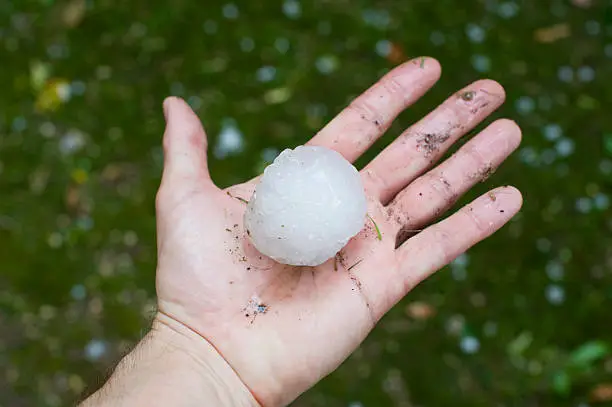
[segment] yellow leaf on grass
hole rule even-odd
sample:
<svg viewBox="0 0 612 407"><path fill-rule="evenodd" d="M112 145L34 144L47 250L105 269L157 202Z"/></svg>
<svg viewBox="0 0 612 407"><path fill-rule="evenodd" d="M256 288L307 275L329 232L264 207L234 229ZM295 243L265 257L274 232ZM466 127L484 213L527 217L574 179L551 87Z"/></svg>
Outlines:
<svg viewBox="0 0 612 407"><path fill-rule="evenodd" d="M541 28L535 31L534 36L536 41L542 43L552 43L561 39L568 38L571 34L571 30L569 24L565 23L561 23L549 27Z"/></svg>

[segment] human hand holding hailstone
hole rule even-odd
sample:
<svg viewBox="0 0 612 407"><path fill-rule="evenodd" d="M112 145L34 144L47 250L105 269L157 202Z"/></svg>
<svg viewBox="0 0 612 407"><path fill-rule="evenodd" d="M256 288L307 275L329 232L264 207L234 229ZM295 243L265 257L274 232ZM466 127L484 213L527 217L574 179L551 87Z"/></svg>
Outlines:
<svg viewBox="0 0 612 407"><path fill-rule="evenodd" d="M165 156L163 179L157 196L158 248L157 286L158 310L151 333L120 364L105 387L86 402L99 406L103 396L128 383L139 401L157 405L199 405L195 400L213 405L284 406L340 365L360 344L384 314L421 281L503 226L519 211L522 201L520 193L510 186L492 190L446 218L437 220L464 192L488 176L520 144L521 132L514 122L504 119L493 122L445 161L433 167L454 142L465 135L503 103L505 96L502 86L490 80L479 80L448 98L444 103L405 131L359 172L357 187L347 187L349 192L362 187L365 193L362 207L358 195L352 207L342 191L347 218L356 219L360 227L343 231L320 207L304 218L287 208L293 204L307 212L309 203L323 205L334 201L334 190L324 189L351 174L332 174L318 191L298 189L300 179L283 178L282 170L258 191L248 210L259 210L268 187L267 216L246 216L247 222L264 222L248 230L243 223L245 212L261 177L224 190L215 186L207 170L206 135L197 117L183 100L169 97L164 104L167 126L163 141ZM352 163L388 129L395 117L432 87L441 74L438 62L429 58L418 58L394 69L359 97L306 144L323 148L311 157L307 148L285 153L290 165L313 165L308 176L317 177L317 161L336 153ZM335 256L336 249L301 261L282 255L300 252L294 242L325 239L325 232L354 235ZM261 250L271 253L280 246L279 262L261 253L252 243L259 241ZM308 232L280 230L307 224L311 218L313 227ZM318 264L314 266L294 266L282 263ZM280 238L277 246L268 237Z"/></svg>

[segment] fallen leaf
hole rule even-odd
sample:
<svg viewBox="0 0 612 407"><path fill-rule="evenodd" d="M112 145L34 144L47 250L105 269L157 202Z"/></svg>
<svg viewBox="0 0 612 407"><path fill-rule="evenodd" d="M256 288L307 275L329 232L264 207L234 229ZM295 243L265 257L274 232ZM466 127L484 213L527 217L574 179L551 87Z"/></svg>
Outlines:
<svg viewBox="0 0 612 407"><path fill-rule="evenodd" d="M407 315L417 320L424 320L428 319L433 316L436 312L435 308L429 304L422 302L417 301L411 303L407 305L406 310Z"/></svg>
<svg viewBox="0 0 612 407"><path fill-rule="evenodd" d="M603 402L612 401L612 383L604 383L598 385L591 390L590 395L590 399L595 402Z"/></svg>
<svg viewBox="0 0 612 407"><path fill-rule="evenodd" d="M392 63L394 64L398 64L403 62L407 60L408 58L400 44L394 42L392 43L391 44L391 48L389 53L387 56L387 60Z"/></svg>
<svg viewBox="0 0 612 407"><path fill-rule="evenodd" d="M113 163L109 163L102 171L101 176L101 180L103 181L112 183L120 179L120 178L124 172L123 167L119 164Z"/></svg>
<svg viewBox="0 0 612 407"><path fill-rule="evenodd" d="M569 24L565 23L561 23L548 27L539 29L535 31L534 36L536 41L542 43L551 43L570 36L571 34L571 30Z"/></svg>
<svg viewBox="0 0 612 407"><path fill-rule="evenodd" d="M51 66L47 63L45 63L38 61L33 61L30 66L30 83L33 89L38 92L42 90L47 82L49 78L51 70Z"/></svg>
<svg viewBox="0 0 612 407"><path fill-rule="evenodd" d="M35 105L37 111L42 112L48 112L55 111L63 104L70 100L71 94L70 83L64 79L51 79L42 88L40 92L38 93Z"/></svg>
<svg viewBox="0 0 612 407"><path fill-rule="evenodd" d="M264 95L264 99L267 104L280 104L286 102L291 96L291 90L286 87L279 87L281 88L276 88L269 91Z"/></svg>
<svg viewBox="0 0 612 407"><path fill-rule="evenodd" d="M609 346L604 342L595 340L595 341L586 342L571 353L569 357L569 363L577 367L583 366L587 367L608 354L609 354Z"/></svg>
<svg viewBox="0 0 612 407"><path fill-rule="evenodd" d="M80 168L79 168L72 170L71 176L72 180L77 184L83 184L87 181L89 177L88 173L84 170Z"/></svg>
<svg viewBox="0 0 612 407"><path fill-rule="evenodd" d="M82 20L85 14L86 8L86 0L73 0L66 5L62 11L62 20L64 24L68 27L72 28L77 26Z"/></svg>
<svg viewBox="0 0 612 407"><path fill-rule="evenodd" d="M80 206L81 198L81 192L79 188L71 184L67 189L65 199L67 207L71 210L76 210Z"/></svg>
<svg viewBox="0 0 612 407"><path fill-rule="evenodd" d="M592 6L593 4L593 0L573 0L571 1L573 5L582 8L588 8Z"/></svg>

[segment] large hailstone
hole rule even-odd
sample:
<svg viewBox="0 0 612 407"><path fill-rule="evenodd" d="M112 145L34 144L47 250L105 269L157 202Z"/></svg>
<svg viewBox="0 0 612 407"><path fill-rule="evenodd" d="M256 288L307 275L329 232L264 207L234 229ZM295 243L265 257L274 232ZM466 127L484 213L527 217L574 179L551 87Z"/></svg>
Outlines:
<svg viewBox="0 0 612 407"><path fill-rule="evenodd" d="M337 254L347 243L349 239L357 234L364 226L366 215L366 199L360 176L357 170L337 152L323 147L300 146L292 150L286 149L266 169L247 206L244 221L247 231L254 246L262 253L283 264L310 266L320 265Z"/></svg>

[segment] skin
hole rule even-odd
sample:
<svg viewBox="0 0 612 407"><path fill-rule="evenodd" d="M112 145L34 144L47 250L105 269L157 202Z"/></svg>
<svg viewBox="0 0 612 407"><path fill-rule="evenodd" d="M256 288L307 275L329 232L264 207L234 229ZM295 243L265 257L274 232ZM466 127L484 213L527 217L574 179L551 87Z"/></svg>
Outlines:
<svg viewBox="0 0 612 407"><path fill-rule="evenodd" d="M361 171L369 205L368 210L383 237L379 239L371 221L342 251L339 257L316 267L294 267L278 264L255 251L241 225L246 203L255 188L257 179L223 190L215 186L207 170L207 138L199 120L184 101L172 97L163 102L167 125L163 142L165 154L164 173L157 197L158 247L157 289L159 310L151 332L132 354L127 356L106 385L85 403L92 406L103 405L111 399L131 404L162 405L164 397L179 406L196 404L284 406L338 367L365 338L382 316L417 284L507 223L521 209L522 197L512 186L494 189L438 223L437 219L464 193L487 176L519 146L521 129L511 120L497 120L465 144L453 156L435 167L444 152L502 104L506 95L498 83L482 79L451 96L430 114L406 130ZM306 144L333 148L352 163L386 131L399 113L417 101L440 77L440 65L432 58L417 58L394 69L351 104ZM142 391L124 392L120 398L116 389L133 387ZM423 230L407 240L411 230ZM183 400L187 387L191 398Z"/></svg>

